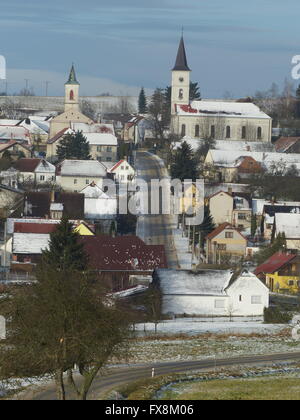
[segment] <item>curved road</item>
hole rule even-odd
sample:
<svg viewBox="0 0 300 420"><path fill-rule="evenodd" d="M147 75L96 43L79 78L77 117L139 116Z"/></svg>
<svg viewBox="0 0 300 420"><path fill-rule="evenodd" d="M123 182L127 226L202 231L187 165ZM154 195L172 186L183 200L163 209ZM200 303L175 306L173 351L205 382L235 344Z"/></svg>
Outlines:
<svg viewBox="0 0 300 420"><path fill-rule="evenodd" d="M104 393L112 389L116 389L123 385L139 379L151 378L152 368L155 368L155 376L177 373L183 373L191 371L211 370L211 369L235 366L259 364L289 361L294 360L300 360L300 353L294 353L280 353L264 355L247 356L219 359L209 359L194 361L170 362L145 365L133 365L129 367L118 367L110 369L105 376L100 376L94 381L89 395L89 399L94 400L99 400ZM55 388L53 383L42 388L30 389L20 394L16 399L29 400L56 400ZM68 399L75 399L70 390L67 390Z"/></svg>

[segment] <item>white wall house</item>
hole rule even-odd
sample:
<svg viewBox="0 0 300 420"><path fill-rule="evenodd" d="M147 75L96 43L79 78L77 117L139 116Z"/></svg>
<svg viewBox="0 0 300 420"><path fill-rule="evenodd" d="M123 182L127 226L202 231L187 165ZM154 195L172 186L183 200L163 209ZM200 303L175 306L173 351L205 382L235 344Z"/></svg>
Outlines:
<svg viewBox="0 0 300 420"><path fill-rule="evenodd" d="M264 312L264 308L269 307L269 290L253 273L245 272L234 281L232 279L232 272L228 270L202 270L198 272L162 269L156 271L155 280L160 286L162 293L162 310L163 314L198 316L213 317L225 316L230 317L240 316L244 317L251 316L262 316Z"/></svg>
<svg viewBox="0 0 300 420"><path fill-rule="evenodd" d="M79 192L92 183L95 183L98 187L102 188L103 182L107 175L107 170L103 164L98 161L92 160L64 160L57 169L57 183L61 186L64 191L71 192Z"/></svg>
<svg viewBox="0 0 300 420"><path fill-rule="evenodd" d="M85 219L96 221L96 220L100 220L111 219L115 217L117 213L117 207L118 205L116 195L115 197L111 197L105 193L101 188L94 183L92 183L85 188L80 192L85 195L84 205L84 209Z"/></svg>
<svg viewBox="0 0 300 420"><path fill-rule="evenodd" d="M44 159L32 159L22 158L15 163L14 167L19 173L18 178L19 182L34 182L37 184L50 183L54 183L56 178L55 175L56 170L55 166L50 163Z"/></svg>
<svg viewBox="0 0 300 420"><path fill-rule="evenodd" d="M119 162L112 167L109 171L109 173L113 174L114 176L115 181L119 183L125 183L127 184L132 182L135 176L135 171L133 167L129 164L127 160L120 160Z"/></svg>

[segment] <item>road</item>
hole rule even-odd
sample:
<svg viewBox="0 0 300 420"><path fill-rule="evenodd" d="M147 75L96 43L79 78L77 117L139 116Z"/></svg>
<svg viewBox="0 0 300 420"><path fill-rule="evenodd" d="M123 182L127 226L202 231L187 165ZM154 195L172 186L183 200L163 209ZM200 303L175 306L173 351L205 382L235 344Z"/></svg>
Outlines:
<svg viewBox="0 0 300 420"><path fill-rule="evenodd" d="M138 219L137 231L137 235L149 245L164 245L169 269L179 269L178 259L174 243L173 235L174 221L174 216L169 214L147 214L151 212L151 206L159 206L158 200L153 200L148 192L150 192L150 186L151 180L155 179L160 180L168 178L168 173L162 161L157 157L147 152L139 151L136 159L137 181L142 180L146 182L147 186L141 188L139 200L139 205L140 215Z"/></svg>
<svg viewBox="0 0 300 420"><path fill-rule="evenodd" d="M179 373L183 373L193 371L206 371L218 368L222 368L236 366L264 364L296 360L300 360L300 352L297 353L286 353L251 356L247 356L219 359L209 359L194 361L171 362L143 365L133 365L129 367L118 367L108 370L105 376L99 376L93 383L89 397L90 400L99 400L104 393L110 390L115 389L123 385L139 379L151 378L152 368L155 368L155 376ZM50 384L44 387L34 390L28 390L19 395L16 399L29 400L56 400L54 384ZM67 395L69 399L74 399L74 396L68 391Z"/></svg>

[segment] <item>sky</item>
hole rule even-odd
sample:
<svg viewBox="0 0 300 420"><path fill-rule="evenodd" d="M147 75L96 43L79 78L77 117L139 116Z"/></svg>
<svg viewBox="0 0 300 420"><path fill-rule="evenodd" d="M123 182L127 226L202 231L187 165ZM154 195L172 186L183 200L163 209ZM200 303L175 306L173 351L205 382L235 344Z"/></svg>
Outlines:
<svg viewBox="0 0 300 420"><path fill-rule="evenodd" d="M63 95L65 82L71 66L74 61L82 95L97 95L107 92L116 95L137 95L142 85L148 94L157 87L165 87L171 83L171 69L174 65L182 28L184 28L184 36L189 66L192 70L191 80L200 84L202 98L222 98L227 91L234 97L252 95L258 90L267 90L274 81L281 87L286 76L291 81L292 57L300 54L299 0L84 0L53 0L49 1L33 0L0 0L0 55L5 57L7 65L7 88L10 95L27 86L32 87L36 95L45 95L48 80L48 95ZM0 80L0 91L6 88L5 81Z"/></svg>

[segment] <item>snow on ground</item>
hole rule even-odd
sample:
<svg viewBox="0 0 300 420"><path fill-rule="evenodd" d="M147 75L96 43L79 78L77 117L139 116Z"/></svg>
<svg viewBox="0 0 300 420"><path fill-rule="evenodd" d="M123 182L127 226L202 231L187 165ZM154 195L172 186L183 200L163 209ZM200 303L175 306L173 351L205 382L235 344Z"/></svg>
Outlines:
<svg viewBox="0 0 300 420"><path fill-rule="evenodd" d="M253 318L237 318L231 323L228 318L214 318L216 319L208 318L179 318L175 320L159 322L157 326L157 334L183 334L192 335L208 333L223 334L251 334L255 333L260 334L273 334L286 329L288 325L272 324L264 324L260 318L255 319ZM154 333L155 329L154 323L143 323L139 324L136 324L136 330L140 334L147 332L149 334Z"/></svg>
<svg viewBox="0 0 300 420"><path fill-rule="evenodd" d="M185 237L183 237L182 230L178 229L173 229L174 244L177 252L178 260L181 269L191 269L192 267L192 254L189 250L189 239Z"/></svg>

